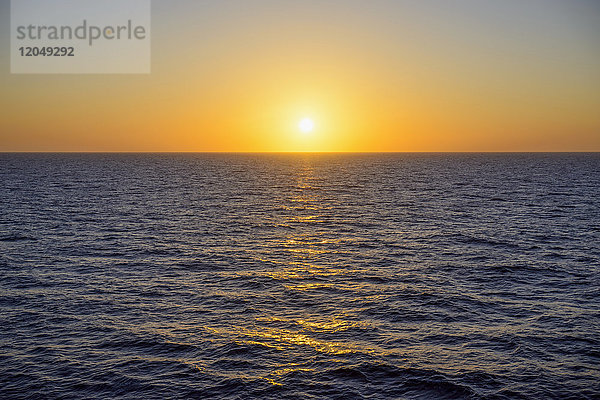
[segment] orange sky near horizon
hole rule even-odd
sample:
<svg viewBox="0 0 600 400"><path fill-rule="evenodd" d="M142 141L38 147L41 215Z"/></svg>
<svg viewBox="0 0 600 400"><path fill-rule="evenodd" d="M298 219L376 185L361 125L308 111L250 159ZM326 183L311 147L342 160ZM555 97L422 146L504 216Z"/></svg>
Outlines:
<svg viewBox="0 0 600 400"><path fill-rule="evenodd" d="M8 0L0 0L2 54L0 76L0 151L179 151L202 152L339 151L343 152L418 151L600 151L600 6L591 1L532 0L528 2L424 1L360 1L298 2L259 0L238 3L234 0L198 2L183 0L153 3L152 49L152 73L148 75L18 75L9 73L8 46ZM316 123L313 133L301 133L297 122L308 117Z"/></svg>

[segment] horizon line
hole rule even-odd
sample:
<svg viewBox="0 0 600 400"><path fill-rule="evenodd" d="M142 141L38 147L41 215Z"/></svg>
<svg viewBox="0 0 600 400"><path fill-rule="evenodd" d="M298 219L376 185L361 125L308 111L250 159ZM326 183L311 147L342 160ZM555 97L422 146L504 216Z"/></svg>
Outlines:
<svg viewBox="0 0 600 400"><path fill-rule="evenodd" d="M600 150L595 151L579 150L571 151L567 150L563 151L4 151L0 150L0 154L296 154L300 155L305 154L571 154L575 153L586 154L591 154L600 153Z"/></svg>

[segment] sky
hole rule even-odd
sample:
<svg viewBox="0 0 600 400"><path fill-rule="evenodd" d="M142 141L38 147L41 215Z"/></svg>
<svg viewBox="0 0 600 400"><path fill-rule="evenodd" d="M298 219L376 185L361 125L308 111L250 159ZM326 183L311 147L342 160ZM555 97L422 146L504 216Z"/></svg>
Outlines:
<svg viewBox="0 0 600 400"><path fill-rule="evenodd" d="M302 0L152 0L151 74L90 74L11 74L9 55L10 33L10 1L0 0L0 151L239 152L303 151L382 152L600 151L600 2L593 0L369 0ZM307 133L298 128L300 120L311 119L315 129Z"/></svg>

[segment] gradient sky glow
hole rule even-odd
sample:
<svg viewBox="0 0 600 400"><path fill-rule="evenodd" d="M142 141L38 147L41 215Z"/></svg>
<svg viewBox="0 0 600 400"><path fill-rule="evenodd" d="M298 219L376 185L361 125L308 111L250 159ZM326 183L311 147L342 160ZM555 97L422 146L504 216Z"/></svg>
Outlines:
<svg viewBox="0 0 600 400"><path fill-rule="evenodd" d="M0 151L600 151L600 2L593 0L371 0L271 1L263 0L153 0L151 75L11 75L8 56L10 16L8 0L0 0L0 107ZM311 135L301 135L297 123L305 117L314 120L315 128Z"/></svg>

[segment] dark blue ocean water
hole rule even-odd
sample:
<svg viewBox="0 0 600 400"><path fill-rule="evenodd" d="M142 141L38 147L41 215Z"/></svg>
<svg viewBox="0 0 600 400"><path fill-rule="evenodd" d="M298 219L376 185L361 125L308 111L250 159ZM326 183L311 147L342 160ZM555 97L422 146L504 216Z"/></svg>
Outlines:
<svg viewBox="0 0 600 400"><path fill-rule="evenodd" d="M600 154L325 154L321 155L129 154L2 154L0 160L0 397L54 399L154 399L173 398L212 399L592 399L600 396Z"/></svg>

